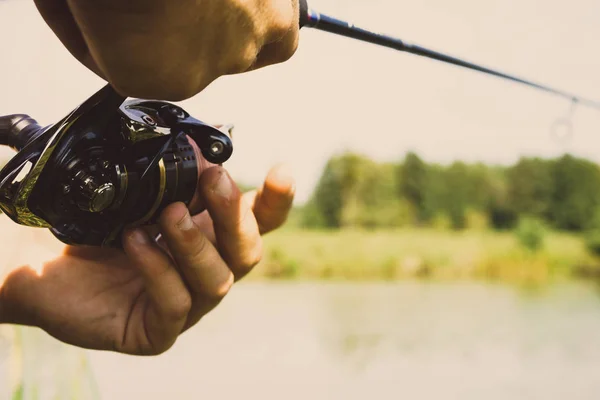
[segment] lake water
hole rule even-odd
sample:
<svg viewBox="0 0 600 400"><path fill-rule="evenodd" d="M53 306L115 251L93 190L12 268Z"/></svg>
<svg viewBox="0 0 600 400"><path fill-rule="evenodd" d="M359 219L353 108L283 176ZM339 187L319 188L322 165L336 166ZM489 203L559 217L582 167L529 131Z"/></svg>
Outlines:
<svg viewBox="0 0 600 400"><path fill-rule="evenodd" d="M221 400L339 399L500 400L596 400L600 398L600 290L593 285L571 284L535 290L524 290L509 286L474 283L459 284L414 282L390 283L258 283L249 281L238 284L219 307L180 339L170 351L158 357L142 358L103 352L86 352L102 400L216 399ZM11 328L0 326L0 400L11 400L9 383L21 379L25 382L24 400L54 400L72 398L60 395L72 391L72 382L81 383L81 394L74 399L89 400L86 367L80 350L61 344L35 329L19 329L22 355L10 361ZM0 240L10 251L3 254L1 265L8 267L47 258L56 253L58 244L48 239L48 232L0 223ZM31 252L29 243L37 243L35 255ZM14 366L22 367L22 377Z"/></svg>
<svg viewBox="0 0 600 400"><path fill-rule="evenodd" d="M158 358L141 358L94 352L88 353L103 399L117 400L124 399L345 399L515 399L600 399L600 297L593 286L571 285L528 291L496 285L415 283L361 284L243 283L236 287L220 307L180 339L173 349Z"/></svg>

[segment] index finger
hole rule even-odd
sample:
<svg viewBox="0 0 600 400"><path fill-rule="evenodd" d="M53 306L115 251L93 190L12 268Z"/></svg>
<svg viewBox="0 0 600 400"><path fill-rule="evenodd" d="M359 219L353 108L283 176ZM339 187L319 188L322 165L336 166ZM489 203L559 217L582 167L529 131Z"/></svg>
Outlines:
<svg viewBox="0 0 600 400"><path fill-rule="evenodd" d="M257 191L248 192L244 195L246 201L250 203L259 226L260 234L265 234L278 228L284 224L292 207L295 194L295 181L288 166L281 164L271 169L262 187Z"/></svg>

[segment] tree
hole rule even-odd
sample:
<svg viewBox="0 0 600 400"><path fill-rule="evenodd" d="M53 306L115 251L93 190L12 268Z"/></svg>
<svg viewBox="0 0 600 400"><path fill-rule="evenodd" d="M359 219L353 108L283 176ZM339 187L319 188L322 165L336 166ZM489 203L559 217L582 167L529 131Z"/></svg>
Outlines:
<svg viewBox="0 0 600 400"><path fill-rule="evenodd" d="M577 158L570 155L566 155L555 161L553 169L553 192L550 212L552 220L557 228L567 230L579 231L587 228L591 222L600 201L600 170L597 165L589 161Z"/></svg>
<svg viewBox="0 0 600 400"><path fill-rule="evenodd" d="M408 152L405 157L404 161L398 168L398 189L399 197L407 200L413 207L416 210L418 222L423 222L428 219L425 203L428 181L428 169L426 164L415 152Z"/></svg>
<svg viewBox="0 0 600 400"><path fill-rule="evenodd" d="M315 226L317 224L330 228L338 228L345 226L352 225L357 217L355 215L355 209L351 206L360 200L361 185L365 182L375 164L365 157L354 153L347 153L340 156L336 156L329 160L317 185L314 193L308 205L310 218L307 224Z"/></svg>
<svg viewBox="0 0 600 400"><path fill-rule="evenodd" d="M553 163L539 158L521 158L517 164L508 169L507 175L508 197L510 203L514 211L518 214L525 214L533 217L545 219L550 218L550 209L552 201L553 191L553 183L552 169Z"/></svg>
<svg viewBox="0 0 600 400"><path fill-rule="evenodd" d="M468 167L464 162L454 162L447 170L445 174L445 184L446 188L445 199L445 208L450 218L453 229L459 230L466 228L466 213L469 203L468 192L469 194Z"/></svg>

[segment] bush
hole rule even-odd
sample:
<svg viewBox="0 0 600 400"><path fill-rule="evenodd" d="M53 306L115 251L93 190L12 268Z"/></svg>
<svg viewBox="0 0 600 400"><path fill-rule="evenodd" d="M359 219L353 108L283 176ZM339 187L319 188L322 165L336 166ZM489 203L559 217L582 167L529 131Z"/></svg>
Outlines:
<svg viewBox="0 0 600 400"><path fill-rule="evenodd" d="M539 250L543 247L546 230L542 221L536 218L530 217L522 217L520 220L516 230L517 239L521 246L530 251L535 252Z"/></svg>
<svg viewBox="0 0 600 400"><path fill-rule="evenodd" d="M593 255L600 258L600 229L595 229L588 232L585 237L585 242L587 250Z"/></svg>
<svg viewBox="0 0 600 400"><path fill-rule="evenodd" d="M478 230L484 230L489 228L489 222L487 214L483 212L471 209L466 211L466 225L467 229Z"/></svg>

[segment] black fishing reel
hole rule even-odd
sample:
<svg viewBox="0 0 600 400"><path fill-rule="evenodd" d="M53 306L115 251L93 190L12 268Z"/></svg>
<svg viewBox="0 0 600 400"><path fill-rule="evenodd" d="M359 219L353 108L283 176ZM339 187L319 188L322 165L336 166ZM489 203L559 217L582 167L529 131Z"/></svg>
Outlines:
<svg viewBox="0 0 600 400"><path fill-rule="evenodd" d="M158 216L165 207L175 202L182 202L189 205L195 195L201 166L208 164L222 164L230 158L233 149L231 140L227 133L193 118L183 109L167 102L146 100L127 100L108 85L95 94L58 123L43 128L28 115L13 115L0 117L0 144L8 145L19 152L0 170L0 209L15 222L24 226L47 228L65 244L113 247L121 248L121 234L125 228L156 223Z"/></svg>

